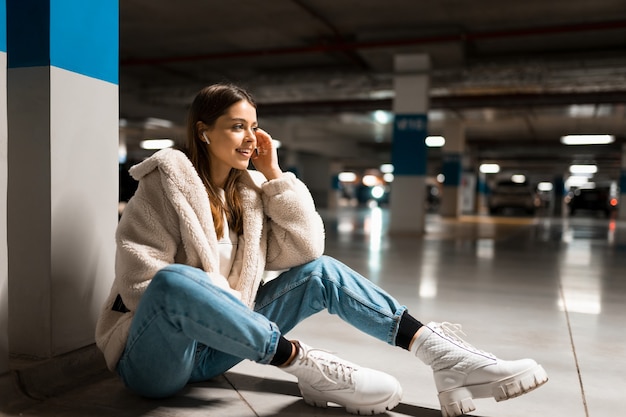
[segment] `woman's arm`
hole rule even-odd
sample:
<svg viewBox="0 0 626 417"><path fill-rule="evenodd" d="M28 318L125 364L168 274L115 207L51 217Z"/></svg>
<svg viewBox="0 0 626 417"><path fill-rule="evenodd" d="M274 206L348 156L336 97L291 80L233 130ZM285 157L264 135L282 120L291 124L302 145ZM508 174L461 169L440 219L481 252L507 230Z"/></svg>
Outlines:
<svg viewBox="0 0 626 417"><path fill-rule="evenodd" d="M307 187L291 173L283 173L281 177L267 182L262 185L262 195L265 213L268 218L268 248L266 269L271 270L283 269L308 262L317 258L323 254L325 234L323 221L317 212L311 195Z"/></svg>

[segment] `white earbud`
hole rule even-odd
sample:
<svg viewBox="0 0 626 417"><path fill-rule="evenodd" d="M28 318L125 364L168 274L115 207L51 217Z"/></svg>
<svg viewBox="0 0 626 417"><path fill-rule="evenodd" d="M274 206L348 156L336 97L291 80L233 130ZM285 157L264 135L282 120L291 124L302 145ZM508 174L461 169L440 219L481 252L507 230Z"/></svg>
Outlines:
<svg viewBox="0 0 626 417"><path fill-rule="evenodd" d="M204 139L204 143L205 142L208 144L210 144L210 140L209 139L206 135L206 132L203 132L202 135Z"/></svg>

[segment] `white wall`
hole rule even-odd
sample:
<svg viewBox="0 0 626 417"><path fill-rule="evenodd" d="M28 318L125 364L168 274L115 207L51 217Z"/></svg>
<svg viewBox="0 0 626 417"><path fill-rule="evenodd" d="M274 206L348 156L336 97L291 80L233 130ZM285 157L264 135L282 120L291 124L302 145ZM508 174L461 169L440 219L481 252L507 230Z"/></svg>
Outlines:
<svg viewBox="0 0 626 417"><path fill-rule="evenodd" d="M114 233L118 219L117 205L118 193L118 86L113 84L57 68L51 67L51 145L50 149L51 171L51 292L52 340L53 354L66 352L93 342L95 325L100 309L109 291L114 276L113 263L115 250Z"/></svg>
<svg viewBox="0 0 626 417"><path fill-rule="evenodd" d="M9 157L9 260L11 283L9 336L11 352L44 358L58 355L93 343L96 318L113 279L114 235L117 219L118 85L54 67L9 68L9 135L12 143Z"/></svg>

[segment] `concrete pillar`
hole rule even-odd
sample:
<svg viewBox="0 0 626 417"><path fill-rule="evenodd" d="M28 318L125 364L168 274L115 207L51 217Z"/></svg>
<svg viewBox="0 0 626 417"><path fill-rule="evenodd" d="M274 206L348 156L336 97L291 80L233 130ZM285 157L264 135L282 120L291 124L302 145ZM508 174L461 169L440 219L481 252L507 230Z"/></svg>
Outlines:
<svg viewBox="0 0 626 417"><path fill-rule="evenodd" d="M477 177L477 195L476 208L477 214L484 214L488 213L488 201L489 186L486 174L479 171Z"/></svg>
<svg viewBox="0 0 626 417"><path fill-rule="evenodd" d="M558 217L562 217L567 207L564 206L565 188L565 183L563 175L553 177L553 189L552 193L553 197L553 201L551 213L554 216Z"/></svg>
<svg viewBox="0 0 626 417"><path fill-rule="evenodd" d="M9 369L8 317L8 273L7 250L7 133L6 82L7 59L6 16L6 0L0 0L0 375L7 373Z"/></svg>
<svg viewBox="0 0 626 417"><path fill-rule="evenodd" d="M620 194L619 199L618 214L617 218L620 220L626 220L626 144L622 146L622 153L620 175L619 182Z"/></svg>
<svg viewBox="0 0 626 417"><path fill-rule="evenodd" d="M424 141L427 135L427 116L429 104L429 80L430 60L428 55L400 55L395 57L395 67L396 75L394 79L395 98L393 103L394 119L392 151L392 163L394 167L394 179L391 190L390 199L390 217L389 230L392 234L396 232L407 233L416 233L420 234L424 232L426 181L427 148Z"/></svg>
<svg viewBox="0 0 626 417"><path fill-rule="evenodd" d="M458 119L450 119L445 122L443 133L445 140L444 148L442 150L442 172L445 178L440 209L440 214L445 217L451 217L456 218L461 214L463 198L462 194L463 157L465 146L465 128L463 122Z"/></svg>
<svg viewBox="0 0 626 417"><path fill-rule="evenodd" d="M298 166L301 168L300 173L300 177L309 189L318 208L328 208L328 197L329 179L328 174L330 170L330 160L327 156L303 153L298 156Z"/></svg>
<svg viewBox="0 0 626 417"><path fill-rule="evenodd" d="M49 358L93 343L95 322L114 275L114 232L117 224L118 166L118 0L7 0L8 39L8 215L9 345L11 353L40 358Z"/></svg>
<svg viewBox="0 0 626 417"><path fill-rule="evenodd" d="M329 172L330 184L328 194L328 208L332 210L337 209L340 205L342 194L342 186L339 180L339 175L342 171L343 167L343 164L333 161L329 165Z"/></svg>

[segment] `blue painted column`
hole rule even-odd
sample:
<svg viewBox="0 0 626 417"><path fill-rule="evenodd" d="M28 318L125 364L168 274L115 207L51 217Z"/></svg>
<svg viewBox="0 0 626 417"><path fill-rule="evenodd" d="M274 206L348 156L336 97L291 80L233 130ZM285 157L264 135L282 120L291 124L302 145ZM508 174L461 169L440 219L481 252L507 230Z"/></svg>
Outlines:
<svg viewBox="0 0 626 417"><path fill-rule="evenodd" d="M394 118L392 152L392 163L394 167L394 180L392 184L390 198L390 215L389 232L394 233L412 233L423 234L425 226L426 177L427 161L427 149L425 143L427 132L429 97L429 80L430 60L427 55L400 55L395 57L395 70L397 74L394 78L394 84L395 96L393 104Z"/></svg>
<svg viewBox="0 0 626 417"><path fill-rule="evenodd" d="M8 318L8 273L7 250L7 136L6 80L7 62L6 21L6 0L0 0L0 375L4 374L9 371Z"/></svg>
<svg viewBox="0 0 626 417"><path fill-rule="evenodd" d="M564 175L558 175L553 178L553 189L552 193L553 197L552 211L551 214L556 217L563 217L567 208L564 204L564 200L566 193L565 186Z"/></svg>
<svg viewBox="0 0 626 417"><path fill-rule="evenodd" d="M442 153L442 172L445 178L444 182L440 212L442 216L456 218L461 214L462 204L462 193L463 161L465 146L465 129L461 120L447 118L444 126L443 135L446 141Z"/></svg>
<svg viewBox="0 0 626 417"><path fill-rule="evenodd" d="M8 209L9 339L11 353L47 358L77 349L92 343L97 316L112 280L115 247L113 237L117 222L118 172L118 0L7 0L8 45Z"/></svg>
<svg viewBox="0 0 626 417"><path fill-rule="evenodd" d="M618 183L620 191L619 199L618 214L618 220L626 220L626 145L622 145L622 154L620 174L619 183Z"/></svg>
<svg viewBox="0 0 626 417"><path fill-rule="evenodd" d="M490 191L489 188L489 183L488 185L486 174L479 172L477 174L477 203L476 201L477 209L477 214L484 214L488 213L488 204L487 206L488 195Z"/></svg>

